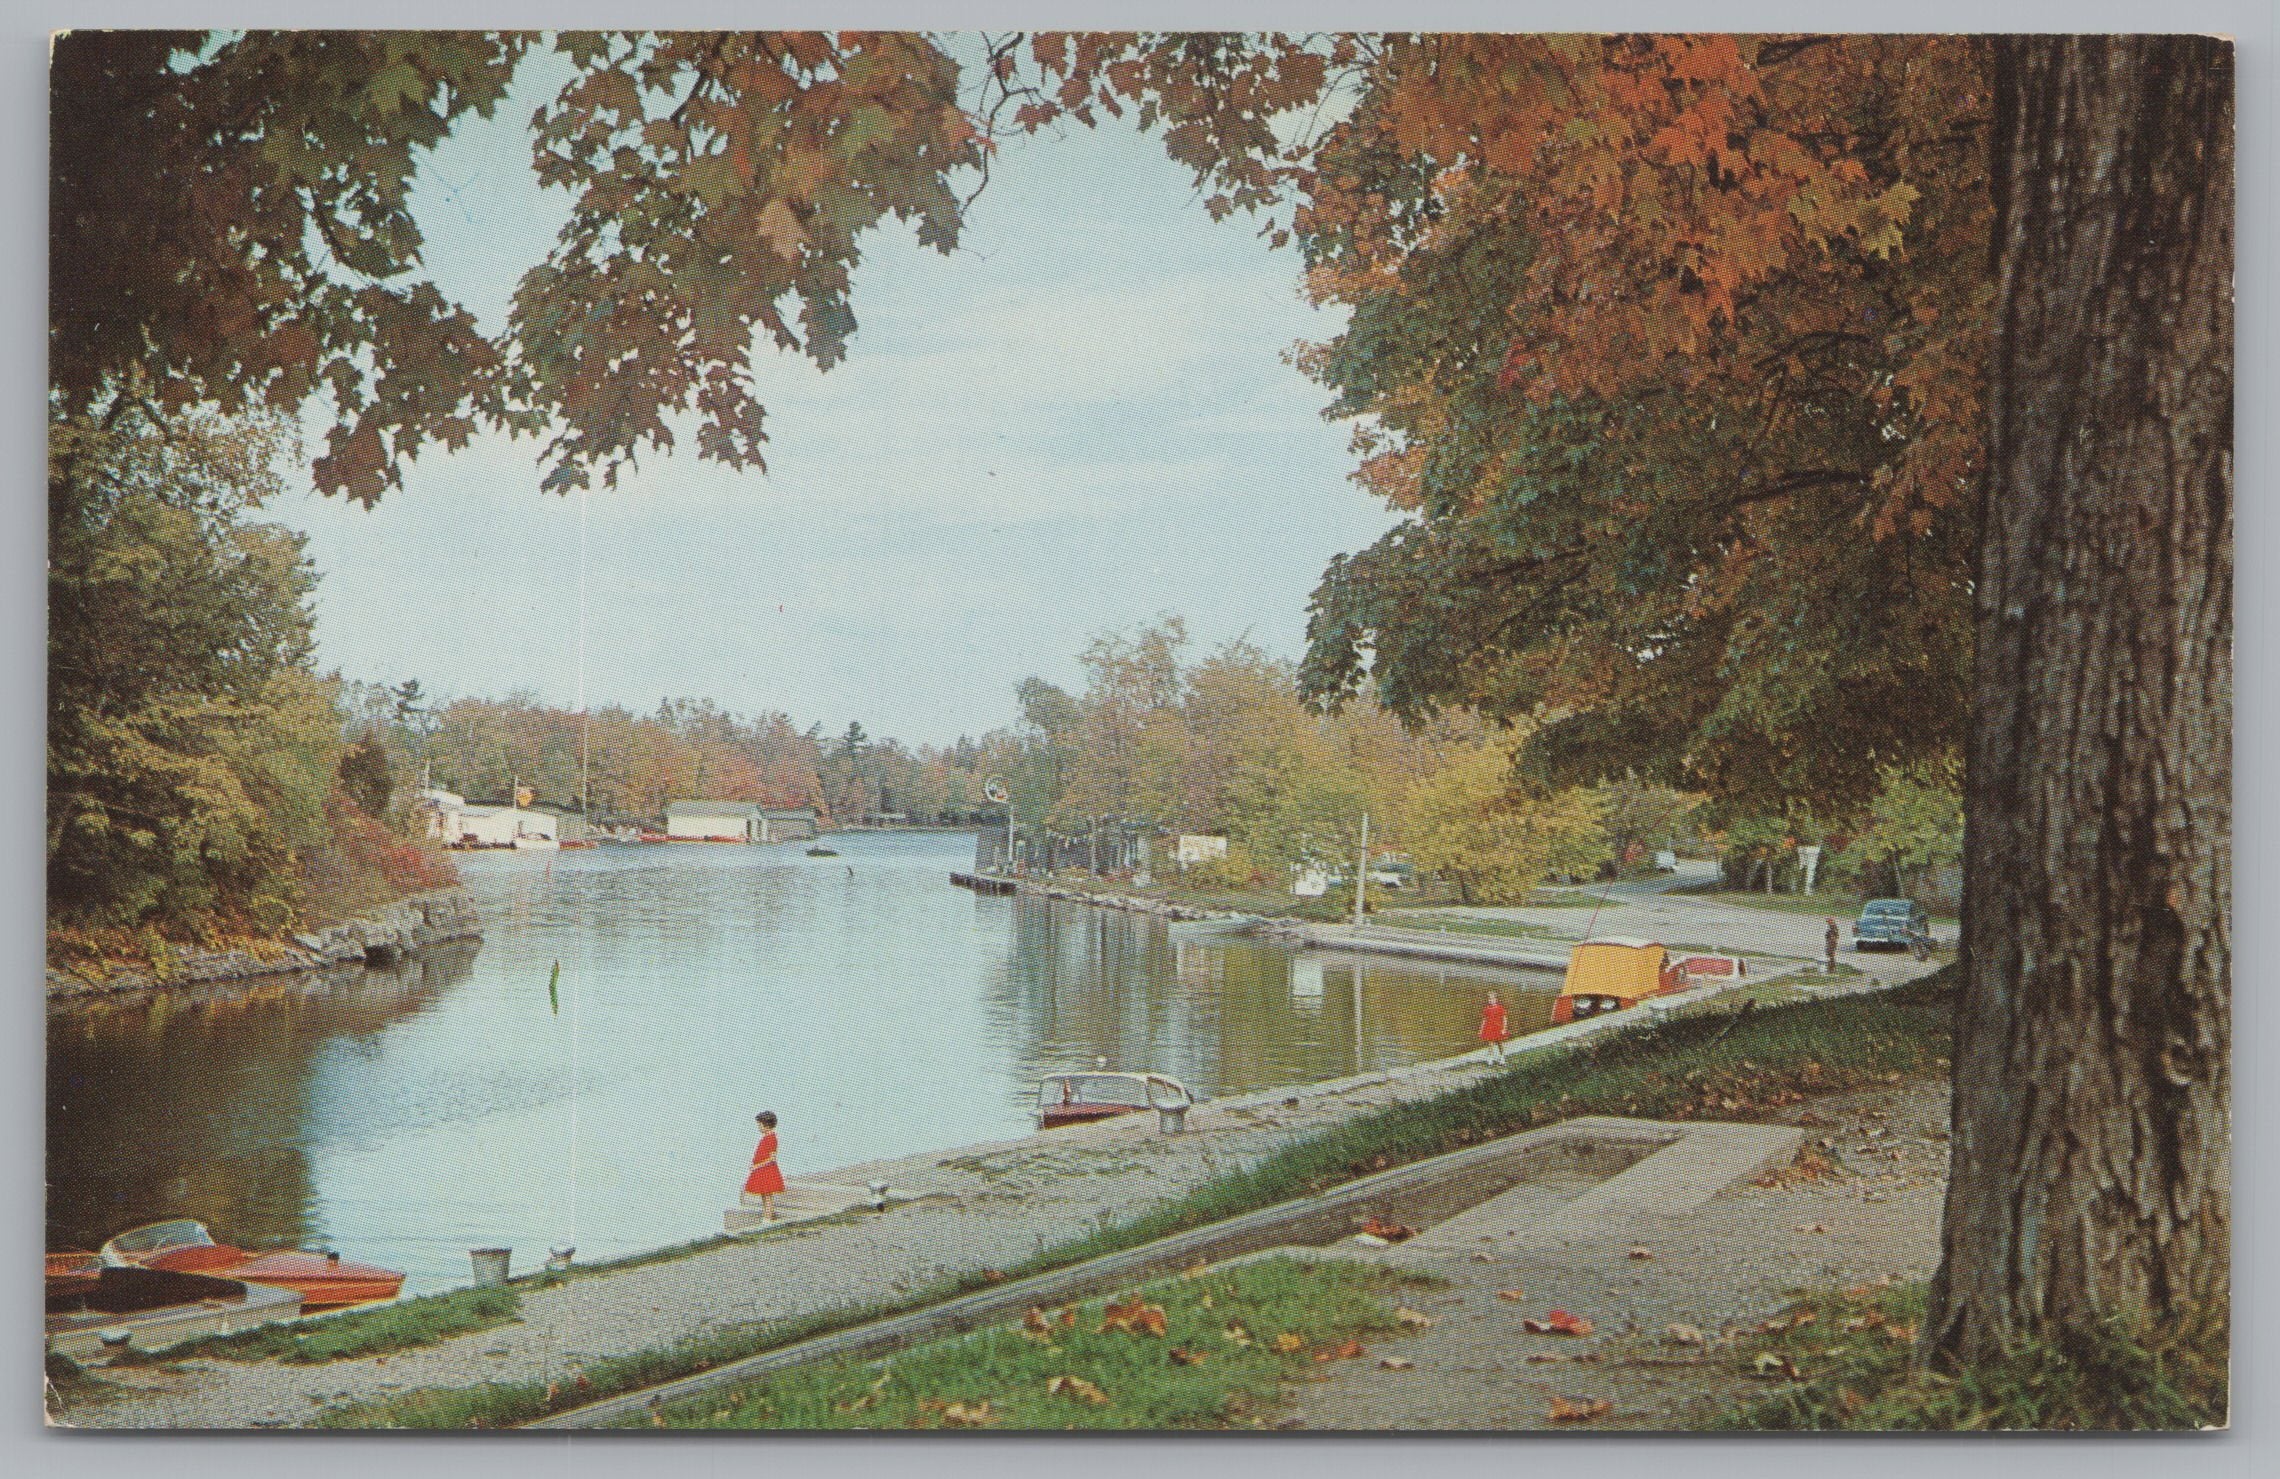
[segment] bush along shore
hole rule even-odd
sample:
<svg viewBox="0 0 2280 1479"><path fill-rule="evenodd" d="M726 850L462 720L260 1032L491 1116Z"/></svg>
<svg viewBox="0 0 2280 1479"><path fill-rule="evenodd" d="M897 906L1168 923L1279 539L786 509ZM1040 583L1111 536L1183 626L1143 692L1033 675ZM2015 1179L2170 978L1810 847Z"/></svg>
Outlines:
<svg viewBox="0 0 2280 1479"><path fill-rule="evenodd" d="M447 887L408 896L354 919L320 929L296 933L282 940L215 949L166 943L149 952L149 961L113 968L92 962L49 963L45 989L51 1001L120 993L146 992L366 964L387 965L443 942L480 937L480 921L471 897L461 889Z"/></svg>

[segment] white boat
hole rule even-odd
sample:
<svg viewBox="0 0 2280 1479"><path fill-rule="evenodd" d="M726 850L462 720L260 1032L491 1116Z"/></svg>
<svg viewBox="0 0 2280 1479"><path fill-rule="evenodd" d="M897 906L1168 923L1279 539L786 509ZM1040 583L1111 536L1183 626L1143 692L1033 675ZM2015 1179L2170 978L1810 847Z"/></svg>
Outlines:
<svg viewBox="0 0 2280 1479"><path fill-rule="evenodd" d="M545 851L559 849L561 845L557 839L541 835L518 835L513 841L512 846L517 850Z"/></svg>

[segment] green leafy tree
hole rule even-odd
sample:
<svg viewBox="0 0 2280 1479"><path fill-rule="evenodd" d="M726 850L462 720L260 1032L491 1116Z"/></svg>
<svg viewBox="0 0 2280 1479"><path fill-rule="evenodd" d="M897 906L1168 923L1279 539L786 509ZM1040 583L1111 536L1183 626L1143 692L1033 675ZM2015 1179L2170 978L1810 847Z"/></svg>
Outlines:
<svg viewBox="0 0 2280 1479"><path fill-rule="evenodd" d="M1533 889L1549 875L1588 869L1603 856L1607 840L1600 821L1600 802L1592 793L1575 787L1556 792L1515 788L1510 749L1482 745L1412 788L1403 807L1403 837L1411 859L1419 871L1448 879L1466 904L1513 904L1525 902Z"/></svg>
<svg viewBox="0 0 2280 1479"><path fill-rule="evenodd" d="M376 819L384 816L394 790L394 779L386 745L374 734L350 744L343 752L337 766L338 781L341 788L366 816Z"/></svg>

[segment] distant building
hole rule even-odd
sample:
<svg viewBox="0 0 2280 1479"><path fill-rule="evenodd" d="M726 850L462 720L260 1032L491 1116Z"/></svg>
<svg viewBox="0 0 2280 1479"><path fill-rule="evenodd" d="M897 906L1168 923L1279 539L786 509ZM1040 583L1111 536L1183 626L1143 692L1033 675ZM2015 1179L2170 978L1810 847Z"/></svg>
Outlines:
<svg viewBox="0 0 2280 1479"><path fill-rule="evenodd" d="M410 809L418 834L427 840L451 845L459 841L462 829L461 817L466 803L464 797L440 788L425 786L417 792Z"/></svg>
<svg viewBox="0 0 2280 1479"><path fill-rule="evenodd" d="M760 814L764 832L759 840L772 842L813 839L818 833L818 813L813 806L779 808L762 808Z"/></svg>
<svg viewBox="0 0 2280 1479"><path fill-rule="evenodd" d="M1187 865L1226 859L1228 853L1228 839L1222 835L1180 834L1175 839L1174 858L1180 865Z"/></svg>
<svg viewBox="0 0 2280 1479"><path fill-rule="evenodd" d="M559 818L555 813L503 801L464 802L459 809L458 836L447 839L447 845L478 848L514 846L520 839L559 841Z"/></svg>
<svg viewBox="0 0 2280 1479"><path fill-rule="evenodd" d="M551 833L560 843L577 844L591 840L591 830L584 812L576 807L543 802L529 803L524 809L554 817L556 829Z"/></svg>
<svg viewBox="0 0 2280 1479"><path fill-rule="evenodd" d="M669 800L665 809L666 836L677 839L767 843L813 838L817 833L817 813L813 807L778 808L747 802L704 800Z"/></svg>

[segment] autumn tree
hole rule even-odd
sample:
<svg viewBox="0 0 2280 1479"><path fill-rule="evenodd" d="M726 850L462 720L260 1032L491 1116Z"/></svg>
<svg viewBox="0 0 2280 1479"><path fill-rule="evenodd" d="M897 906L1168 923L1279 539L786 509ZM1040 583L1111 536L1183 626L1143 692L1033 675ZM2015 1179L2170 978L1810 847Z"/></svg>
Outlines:
<svg viewBox="0 0 2280 1479"><path fill-rule="evenodd" d="M1461 904L1525 904L1534 888L1548 876L1591 868L1606 853L1599 797L1579 787L1555 792L1514 780L1509 746L1483 745L1411 788L1402 806L1403 842L1416 869L1454 883Z"/></svg>

